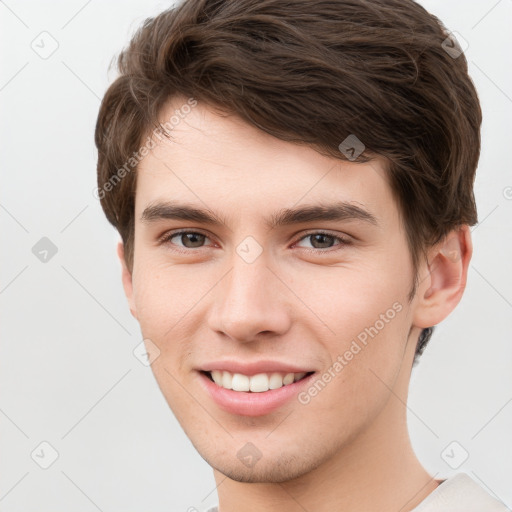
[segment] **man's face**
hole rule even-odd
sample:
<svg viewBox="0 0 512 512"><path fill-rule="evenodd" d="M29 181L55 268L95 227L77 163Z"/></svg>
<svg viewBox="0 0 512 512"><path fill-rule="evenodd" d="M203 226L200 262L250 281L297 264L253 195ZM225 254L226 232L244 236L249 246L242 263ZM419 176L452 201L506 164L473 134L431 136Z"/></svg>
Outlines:
<svg viewBox="0 0 512 512"><path fill-rule="evenodd" d="M172 141L160 142L139 165L135 213L134 265L128 297L151 353L155 344L160 352L151 367L165 398L197 450L212 467L239 481L284 481L311 471L369 432L393 427L383 421L391 394L405 391L413 354L411 327L415 302L407 301L413 278L411 258L396 204L380 160L360 164L329 158L312 149L276 139L231 116L220 116L199 102L172 130ZM205 211L220 221L214 224L197 218L180 218L178 206ZM163 122L187 101L175 99L160 113ZM340 207L336 217L318 216L334 206ZM299 208L305 211L299 215L290 215Z"/></svg>

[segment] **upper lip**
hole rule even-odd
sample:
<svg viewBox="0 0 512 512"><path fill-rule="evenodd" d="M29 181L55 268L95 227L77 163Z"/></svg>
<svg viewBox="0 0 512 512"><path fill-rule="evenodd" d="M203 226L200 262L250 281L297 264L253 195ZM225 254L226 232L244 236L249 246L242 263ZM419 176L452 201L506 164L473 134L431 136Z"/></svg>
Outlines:
<svg viewBox="0 0 512 512"><path fill-rule="evenodd" d="M267 360L248 362L242 362L223 360L207 363L201 366L199 370L207 372L217 370L221 371L225 370L231 373L237 373L249 376L255 375L261 373L281 373L285 374L290 373L307 373L315 371L305 366L300 366L288 363Z"/></svg>

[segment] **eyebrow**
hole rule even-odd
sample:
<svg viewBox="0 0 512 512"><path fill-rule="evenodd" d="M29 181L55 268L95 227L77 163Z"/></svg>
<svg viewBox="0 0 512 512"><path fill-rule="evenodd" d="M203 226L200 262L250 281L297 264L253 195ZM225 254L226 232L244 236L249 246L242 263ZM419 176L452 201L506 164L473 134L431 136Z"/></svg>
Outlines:
<svg viewBox="0 0 512 512"><path fill-rule="evenodd" d="M269 229L296 224L320 221L345 221L358 220L378 226L377 218L367 210L359 206L346 202L338 202L330 204L323 204L307 205L294 208L285 208L263 220ZM180 203L160 202L145 208L141 216L141 221L145 223L155 222L161 220L180 220L189 221L212 225L217 227L226 225L225 221L218 215L211 211Z"/></svg>

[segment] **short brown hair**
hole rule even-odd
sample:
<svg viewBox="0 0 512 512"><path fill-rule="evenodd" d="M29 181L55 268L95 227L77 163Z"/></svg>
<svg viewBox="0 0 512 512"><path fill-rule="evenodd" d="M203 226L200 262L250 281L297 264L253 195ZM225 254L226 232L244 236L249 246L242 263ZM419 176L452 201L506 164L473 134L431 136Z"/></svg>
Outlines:
<svg viewBox="0 0 512 512"><path fill-rule="evenodd" d="M355 161L368 161L374 154L385 158L390 182L401 212L416 274L420 253L441 239L451 230L465 224L474 225L477 221L473 184L480 151L481 110L474 85L468 74L465 56L438 19L412 0L188 0L145 21L116 60L120 76L111 84L102 101L94 136L98 151L98 188L103 211L122 236L128 267L132 270L136 174L125 166L150 130L159 127L158 116L164 104L175 95L190 97L234 114L279 139L308 145L324 154L347 160L339 145L352 134L364 144L365 150ZM423 329L415 353L420 355L433 330Z"/></svg>

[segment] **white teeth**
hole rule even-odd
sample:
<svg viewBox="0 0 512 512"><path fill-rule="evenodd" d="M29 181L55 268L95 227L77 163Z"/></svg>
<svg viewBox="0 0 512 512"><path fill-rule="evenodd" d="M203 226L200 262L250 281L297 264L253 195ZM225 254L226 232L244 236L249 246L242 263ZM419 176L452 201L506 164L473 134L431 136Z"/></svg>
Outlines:
<svg viewBox="0 0 512 512"><path fill-rule="evenodd" d="M226 371L222 372L222 381L221 386L226 389L232 389L232 378L233 378L232 374Z"/></svg>
<svg viewBox="0 0 512 512"><path fill-rule="evenodd" d="M269 388L269 378L265 373L255 375L250 378L250 392L266 392Z"/></svg>
<svg viewBox="0 0 512 512"><path fill-rule="evenodd" d="M283 379L280 373L272 373L269 380L269 388L272 389L277 389L283 386Z"/></svg>
<svg viewBox="0 0 512 512"><path fill-rule="evenodd" d="M233 374L232 383L232 389L235 391L249 391L250 389L250 381L249 377L238 373Z"/></svg>
<svg viewBox="0 0 512 512"><path fill-rule="evenodd" d="M269 390L277 389L302 379L306 374L305 372L281 374L276 372L268 374L264 373L257 374L252 376L248 376L238 373L233 374L227 371L214 370L210 372L212 379L218 386L240 392L265 392Z"/></svg>
<svg viewBox="0 0 512 512"><path fill-rule="evenodd" d="M292 373L287 373L283 379L283 385L287 385L293 383L294 381L294 374Z"/></svg>

